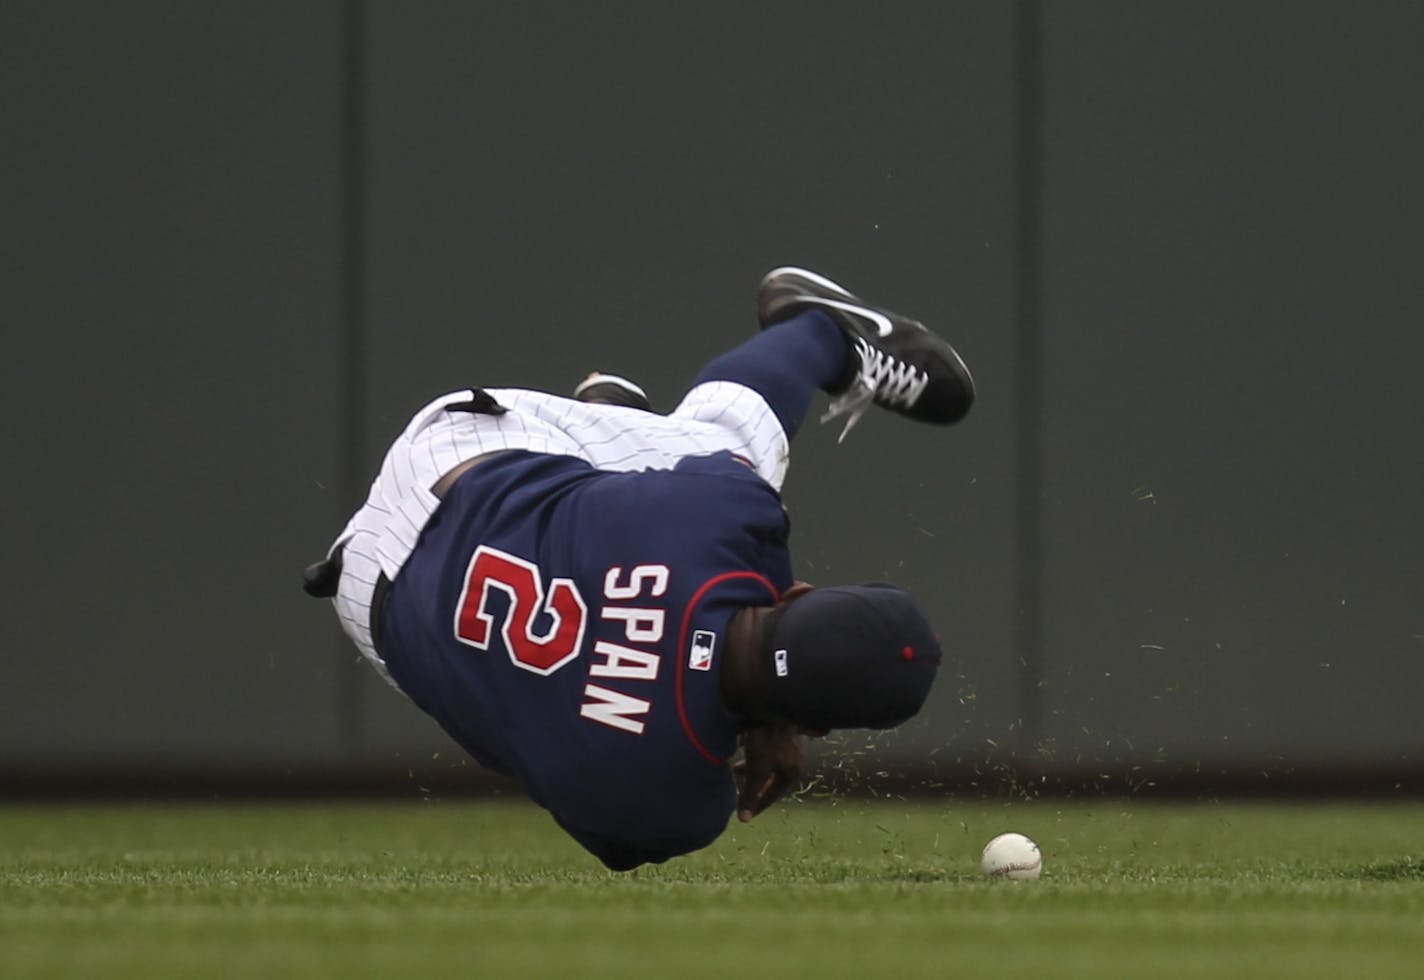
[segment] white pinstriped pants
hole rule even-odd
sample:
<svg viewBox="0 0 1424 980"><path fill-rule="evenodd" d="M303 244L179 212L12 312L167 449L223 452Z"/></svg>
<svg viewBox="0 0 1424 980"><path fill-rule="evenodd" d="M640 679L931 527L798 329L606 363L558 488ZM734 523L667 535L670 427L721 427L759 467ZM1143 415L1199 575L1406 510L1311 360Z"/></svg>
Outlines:
<svg viewBox="0 0 1424 980"><path fill-rule="evenodd" d="M369 629L372 594L380 574L393 581L416 545L421 531L441 501L429 489L446 473L465 460L496 450L511 449L578 457L603 470L671 469L684 457L728 451L747 459L762 478L779 490L787 472L789 438L763 397L751 388L729 381L712 381L694 386L672 413L663 416L625 407L583 403L569 398L523 389L483 389L509 411L499 416L447 409L448 405L468 403L474 394L468 389L445 394L419 410L388 451L364 505L356 511L328 553L343 547L343 568L334 605L344 629L367 660L390 682L385 666L374 647Z"/></svg>

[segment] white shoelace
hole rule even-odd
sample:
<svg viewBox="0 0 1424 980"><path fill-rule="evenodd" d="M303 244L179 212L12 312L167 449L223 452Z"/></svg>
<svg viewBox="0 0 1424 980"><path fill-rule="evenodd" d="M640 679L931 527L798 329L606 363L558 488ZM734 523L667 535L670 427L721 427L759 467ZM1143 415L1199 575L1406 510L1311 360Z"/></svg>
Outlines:
<svg viewBox="0 0 1424 980"><path fill-rule="evenodd" d="M846 423L838 439L841 443L872 403L877 401L888 407L912 407L928 384L928 374L895 359L878 350L862 339L856 341L862 368L848 389L831 402L820 422L825 423L843 414L848 415Z"/></svg>

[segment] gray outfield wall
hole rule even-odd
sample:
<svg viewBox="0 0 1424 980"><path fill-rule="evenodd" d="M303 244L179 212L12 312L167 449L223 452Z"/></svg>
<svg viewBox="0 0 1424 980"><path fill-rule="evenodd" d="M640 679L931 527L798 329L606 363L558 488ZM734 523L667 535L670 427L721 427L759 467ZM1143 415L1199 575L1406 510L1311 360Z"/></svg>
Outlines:
<svg viewBox="0 0 1424 980"><path fill-rule="evenodd" d="M758 275L787 260L812 265L945 330L973 365L982 399L966 425L941 432L872 416L840 447L828 428L802 434L786 489L800 576L817 583L885 577L926 597L950 656L927 712L876 746L875 762L963 779L1015 759L1024 771L1131 780L1221 771L1269 781L1331 771L1383 786L1424 771L1424 734L1414 702L1424 676L1419 365L1424 362L1424 228L1421 8L1411 4L1082 3L366 5L362 4L10 3L2 7L4 290L6 679L0 690L0 786L114 773L251 774L296 782L320 772L468 772L442 734L356 662L326 609L299 594L296 571L322 551L406 415L437 390L479 382L563 389L594 366L640 377L660 404L672 403L702 360L750 333Z"/></svg>

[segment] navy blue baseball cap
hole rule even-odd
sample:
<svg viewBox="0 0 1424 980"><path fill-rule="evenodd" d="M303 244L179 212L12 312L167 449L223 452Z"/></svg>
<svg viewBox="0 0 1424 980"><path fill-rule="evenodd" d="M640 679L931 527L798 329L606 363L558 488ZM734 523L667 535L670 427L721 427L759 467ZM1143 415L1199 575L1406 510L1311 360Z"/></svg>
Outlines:
<svg viewBox="0 0 1424 980"><path fill-rule="evenodd" d="M917 599L903 589L883 582L861 585L818 588L795 599L786 606L774 630L770 661L763 668L768 673L769 707L787 721L814 730L893 727L915 715L927 698L942 656L938 639Z"/></svg>

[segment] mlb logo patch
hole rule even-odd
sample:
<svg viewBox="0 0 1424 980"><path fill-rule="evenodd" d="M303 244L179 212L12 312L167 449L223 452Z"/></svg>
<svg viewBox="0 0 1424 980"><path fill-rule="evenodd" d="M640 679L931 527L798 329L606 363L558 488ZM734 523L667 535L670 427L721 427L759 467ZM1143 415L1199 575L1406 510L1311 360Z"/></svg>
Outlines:
<svg viewBox="0 0 1424 980"><path fill-rule="evenodd" d="M789 671L788 658L788 653L786 649L778 649L774 651L774 667L776 676L781 677L788 676Z"/></svg>
<svg viewBox="0 0 1424 980"><path fill-rule="evenodd" d="M693 634L688 666L691 670L706 671L710 670L715 646L716 635L713 631L697 630Z"/></svg>

